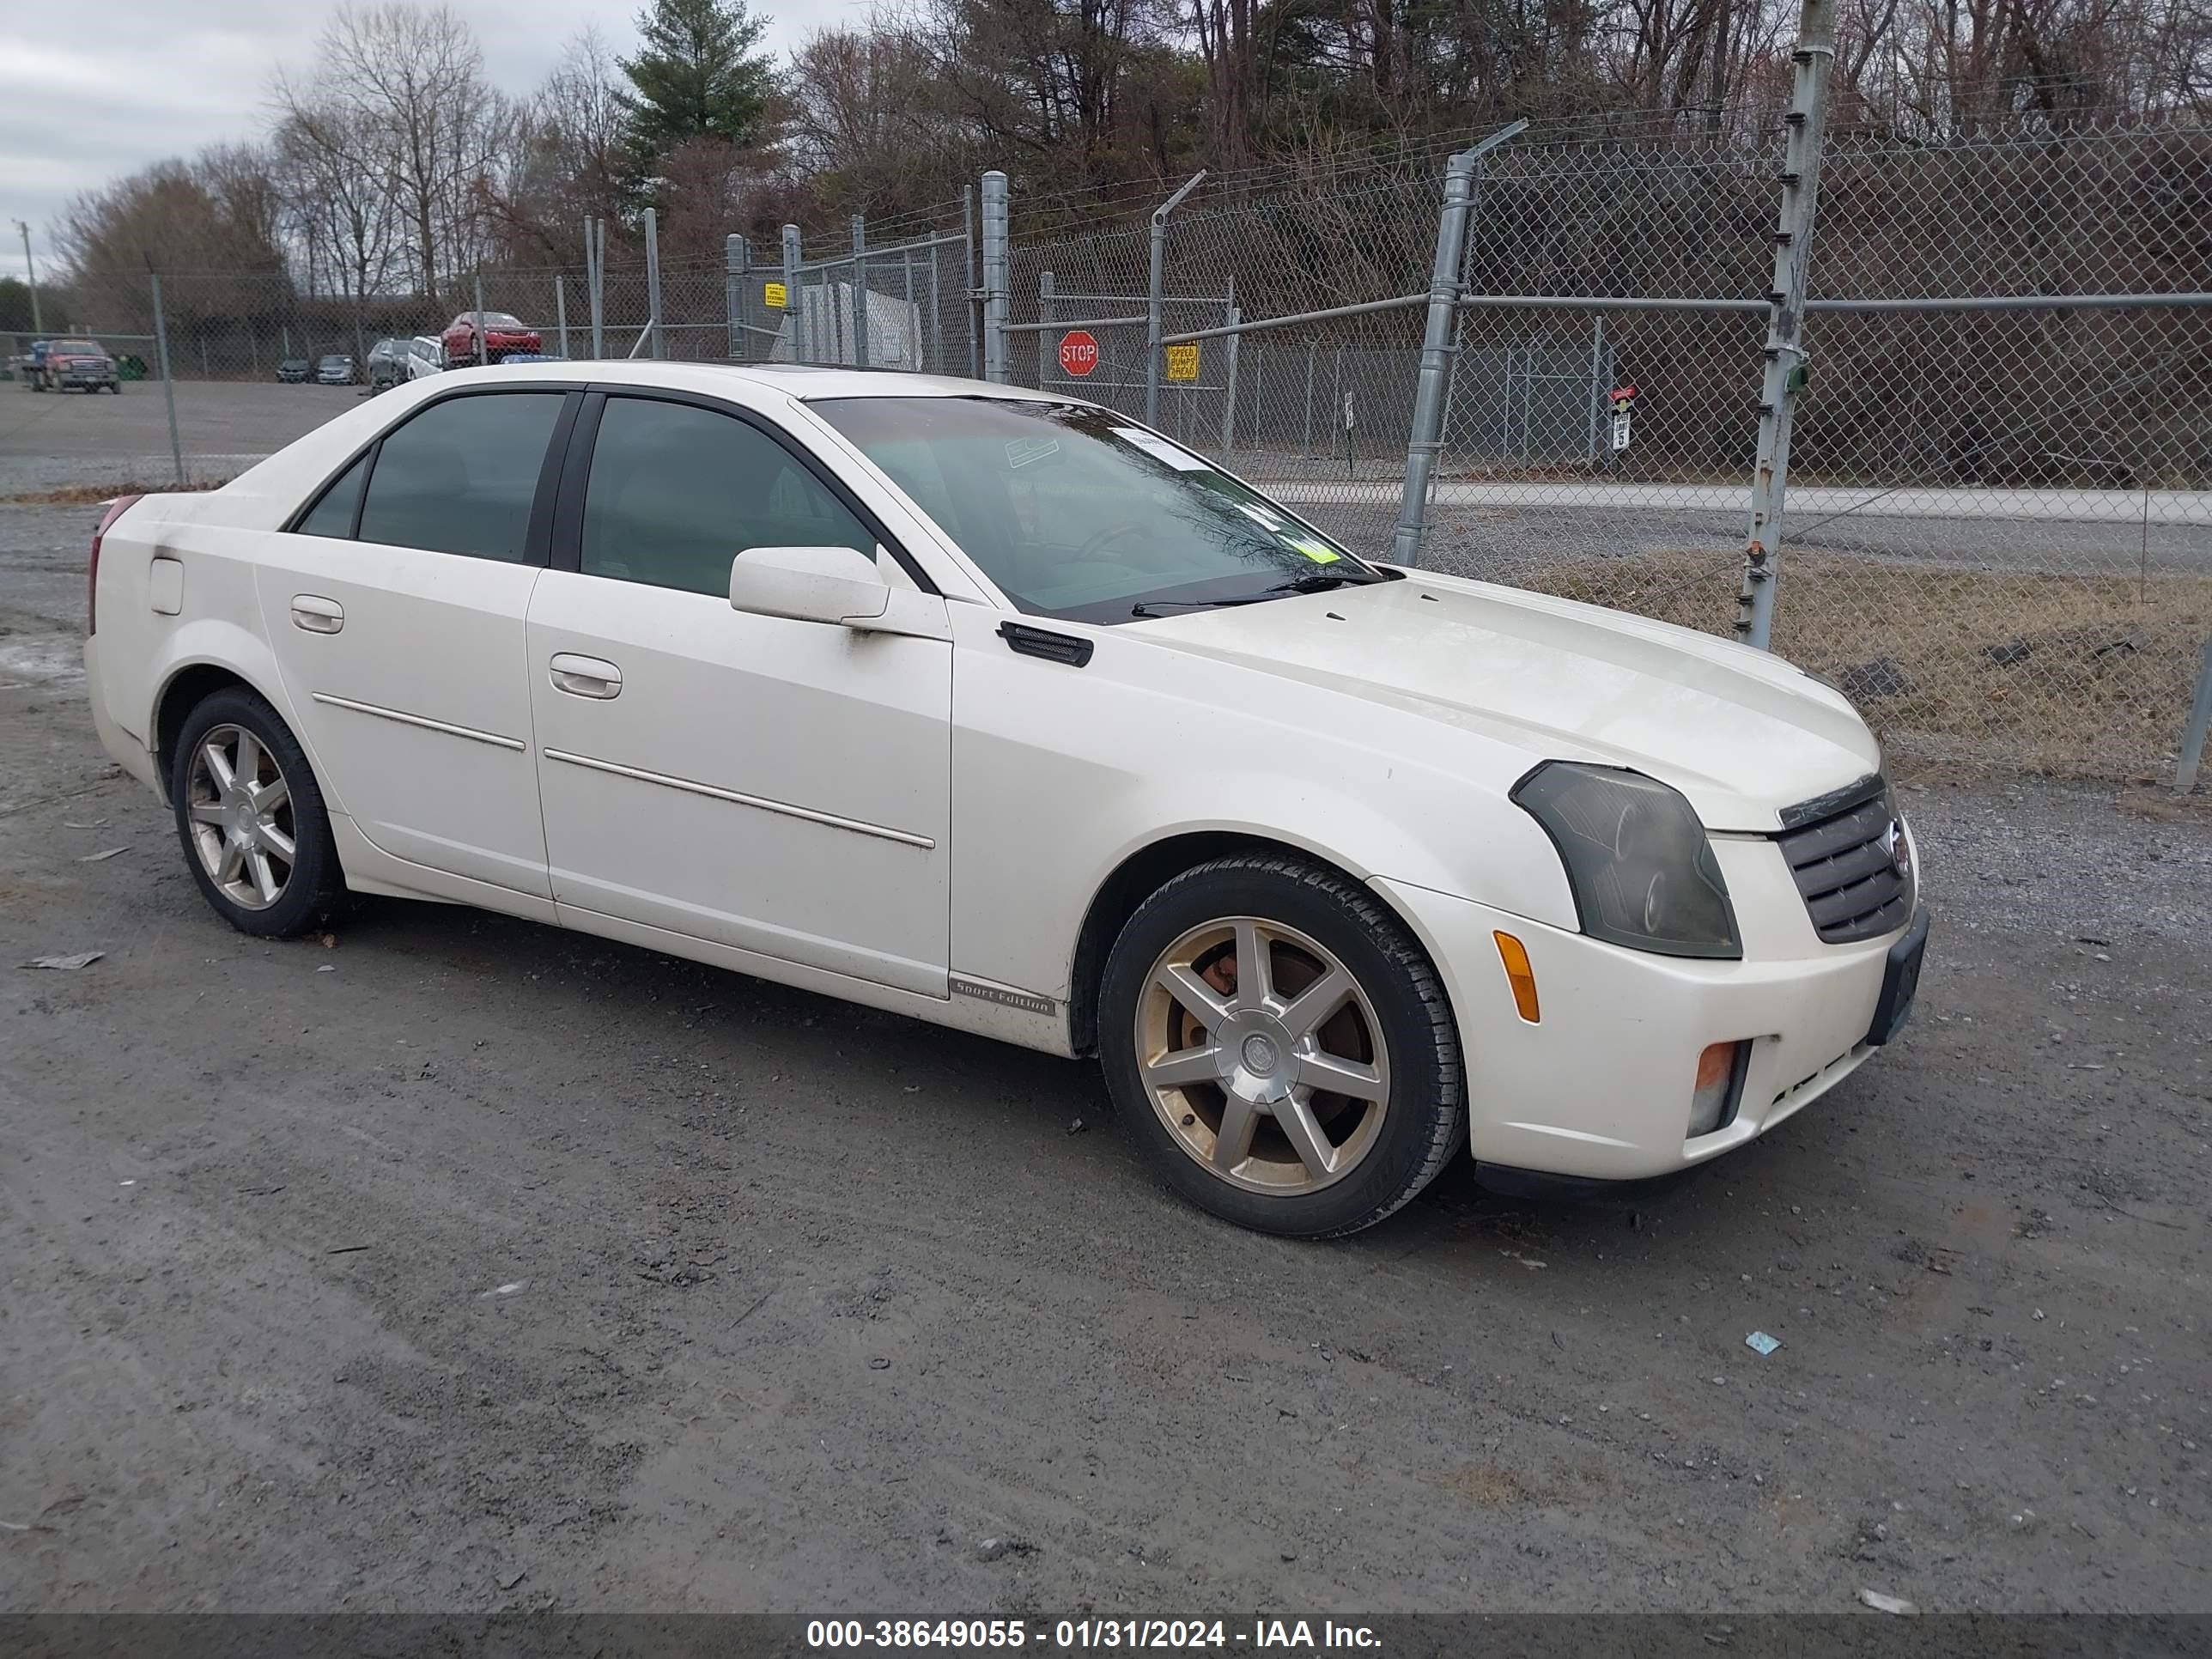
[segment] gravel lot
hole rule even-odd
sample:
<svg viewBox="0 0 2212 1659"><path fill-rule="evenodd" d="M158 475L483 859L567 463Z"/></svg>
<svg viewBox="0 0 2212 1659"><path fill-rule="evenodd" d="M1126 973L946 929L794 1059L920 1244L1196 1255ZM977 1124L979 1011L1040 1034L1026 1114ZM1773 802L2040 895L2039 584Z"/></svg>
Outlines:
<svg viewBox="0 0 2212 1659"><path fill-rule="evenodd" d="M1896 1049L1762 1143L1670 1184L1580 1203L1498 1200L1461 1164L1392 1223L1345 1244L1297 1247L1218 1226L1153 1186L1114 1130L1095 1072L635 951L455 908L378 902L322 942L264 945L219 925L192 889L165 812L99 753L74 665L87 511L0 507L0 1609L790 1609L909 1613L1849 1608L1867 1588L1938 1609L2212 1610L2212 1373L2205 1201L2212 1166L2212 830L2202 817L2040 787L1911 793L1939 924L1914 1024ZM15 436L0 471L58 475L113 459L27 453ZM76 974L16 968L37 954L106 951Z"/></svg>

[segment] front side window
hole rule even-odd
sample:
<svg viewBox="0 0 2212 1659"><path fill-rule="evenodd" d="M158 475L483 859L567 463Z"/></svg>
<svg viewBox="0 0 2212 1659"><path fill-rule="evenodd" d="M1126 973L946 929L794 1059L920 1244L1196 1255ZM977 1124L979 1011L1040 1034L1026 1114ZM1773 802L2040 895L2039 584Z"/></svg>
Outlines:
<svg viewBox="0 0 2212 1659"><path fill-rule="evenodd" d="M1042 401L968 398L897 397L821 400L809 405L852 441L954 539L1011 599L1030 613L1104 623L1384 579L1322 532L1188 452L1108 410Z"/></svg>
<svg viewBox="0 0 2212 1659"><path fill-rule="evenodd" d="M386 436L376 458L362 508L360 540L514 562L525 560L531 515L548 445L565 399L562 392L502 392L449 398L429 406Z"/></svg>
<svg viewBox="0 0 2212 1659"><path fill-rule="evenodd" d="M583 573L706 594L727 595L732 558L750 547L843 545L873 555L876 538L850 510L781 443L741 419L694 406L629 397L611 397L605 406L592 453L582 519L580 564Z"/></svg>

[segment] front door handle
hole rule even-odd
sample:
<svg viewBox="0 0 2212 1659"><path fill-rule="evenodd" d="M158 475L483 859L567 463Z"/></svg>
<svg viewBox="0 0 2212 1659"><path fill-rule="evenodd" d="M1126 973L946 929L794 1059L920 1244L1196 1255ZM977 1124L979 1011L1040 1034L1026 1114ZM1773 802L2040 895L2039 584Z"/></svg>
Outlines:
<svg viewBox="0 0 2212 1659"><path fill-rule="evenodd" d="M290 615L295 626L305 631L327 635L338 633L343 626L344 614L342 605L330 599L311 594L301 594L294 597L290 604Z"/></svg>
<svg viewBox="0 0 2212 1659"><path fill-rule="evenodd" d="M550 680L556 690L574 696L601 700L612 699L619 695L623 684L621 671L612 662L563 652L554 655L550 661Z"/></svg>

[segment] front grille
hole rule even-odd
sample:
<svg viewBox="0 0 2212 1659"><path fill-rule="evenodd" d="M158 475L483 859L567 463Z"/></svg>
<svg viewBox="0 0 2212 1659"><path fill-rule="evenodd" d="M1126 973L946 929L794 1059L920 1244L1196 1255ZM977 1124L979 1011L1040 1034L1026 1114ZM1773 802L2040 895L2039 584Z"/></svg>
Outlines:
<svg viewBox="0 0 2212 1659"><path fill-rule="evenodd" d="M1876 775L1845 789L1783 811L1784 831L1777 838L1819 937L1826 943L1848 944L1881 937L1905 925L1912 912L1915 886L1911 872L1900 872L1892 857L1893 828L1897 825L1885 781Z"/></svg>

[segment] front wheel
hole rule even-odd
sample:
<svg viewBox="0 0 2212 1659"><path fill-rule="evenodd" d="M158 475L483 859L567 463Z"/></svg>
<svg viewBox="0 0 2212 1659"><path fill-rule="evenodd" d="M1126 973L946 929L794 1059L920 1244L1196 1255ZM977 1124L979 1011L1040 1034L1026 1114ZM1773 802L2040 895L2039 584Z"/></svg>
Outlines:
<svg viewBox="0 0 2212 1659"><path fill-rule="evenodd" d="M1354 1232L1386 1218L1432 1180L1463 1137L1465 1121L1463 1072L1455 1029L1442 985L1422 950L1372 893L1344 875L1284 856L1239 856L1217 860L1174 878L1145 902L1127 924L1109 956L1099 1003L1100 1054L1119 1115L1160 1176L1201 1208L1250 1229L1291 1237L1328 1237Z"/></svg>
<svg viewBox="0 0 2212 1659"><path fill-rule="evenodd" d="M257 694L237 686L210 695L186 718L171 760L171 794L178 830L191 871L209 903L235 928L251 935L286 939L309 931L330 915L343 889L343 878L319 787L299 744L274 709Z"/></svg>

